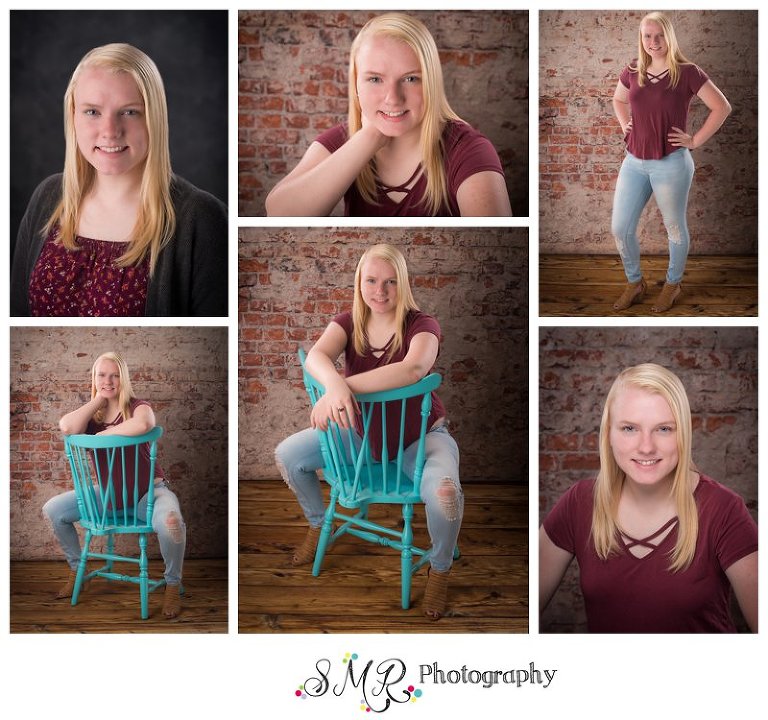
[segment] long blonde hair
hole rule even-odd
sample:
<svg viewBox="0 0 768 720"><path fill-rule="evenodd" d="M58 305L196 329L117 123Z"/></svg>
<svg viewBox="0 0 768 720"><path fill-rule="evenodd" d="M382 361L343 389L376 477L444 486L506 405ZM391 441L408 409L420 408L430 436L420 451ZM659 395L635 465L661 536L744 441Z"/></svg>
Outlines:
<svg viewBox="0 0 768 720"><path fill-rule="evenodd" d="M446 122L450 120L463 122L450 106L445 94L442 69L435 41L427 28L422 22L403 13L388 13L376 17L367 22L353 41L350 54L348 94L349 98L348 127L350 137L362 127L361 108L357 93L357 53L366 39L378 35L404 42L415 52L420 64L424 111L421 127L421 148L422 168L426 178L426 188L424 201L430 214L436 215L442 204L448 204L448 190L443 158L442 135ZM370 203L375 203L375 163L372 159L356 178L356 185L363 198Z"/></svg>
<svg viewBox="0 0 768 720"><path fill-rule="evenodd" d="M640 23L638 34L638 63L636 68L630 68L630 71L638 73L638 85L643 87L647 78L647 70L653 58L644 50L642 25L647 22L654 22L660 25L663 31L668 49L667 54L667 63L669 67L669 78L671 87L676 87L680 77L680 65L690 63L680 50L673 26L669 18L662 12L654 11L644 16Z"/></svg>
<svg viewBox="0 0 768 720"><path fill-rule="evenodd" d="M366 355L370 348L366 331L367 324L371 311L363 299L361 288L363 266L370 259L381 259L387 261L394 268L397 284L396 307L396 328L393 340L388 353L388 358L392 357L403 347L405 320L408 312L419 309L414 299L410 286L405 258L399 250L390 244L377 244L364 252L358 263L355 274L355 284L352 314L353 326L353 342L356 353L361 356Z"/></svg>
<svg viewBox="0 0 768 720"><path fill-rule="evenodd" d="M610 444L611 408L617 394L624 388L633 387L661 395L668 403L676 425L678 460L671 491L676 506L678 521L676 545L671 554L670 571L680 571L688 567L693 560L698 534L698 513L690 477L695 467L692 460L692 426L689 402L681 381L675 374L663 367L650 362L625 369L615 380L607 396L602 416L599 435L600 469L595 486L592 523L592 535L596 552L603 560L618 549L617 510L623 484L626 476L616 461Z"/></svg>
<svg viewBox="0 0 768 720"><path fill-rule="evenodd" d="M136 397L133 391L127 365L122 357L117 353L113 351L108 351L99 356L93 364L91 371L91 399L95 397L98 391L96 380L96 372L98 364L103 360L108 360L113 362L117 365L120 377L120 390L118 396L118 404L120 412L124 420L129 420L132 416L130 405L132 399ZM104 408L100 408L94 415L94 420L101 423L105 421L104 414Z"/></svg>
<svg viewBox="0 0 768 720"><path fill-rule="evenodd" d="M173 236L177 223L170 190L172 175L169 150L167 105L162 79L154 62L142 51L126 43L114 43L92 49L82 59L74 71L64 96L64 123L66 147L62 187L62 197L43 230L46 235L58 225L58 239L67 250L78 250L76 239L82 202L92 187L96 171L80 152L77 142L74 120L74 93L80 74L87 68L105 68L115 73L128 73L135 81L143 100L148 136L148 153L144 162L138 216L126 251L116 262L121 267L140 264L148 254L150 274L154 271L160 252Z"/></svg>

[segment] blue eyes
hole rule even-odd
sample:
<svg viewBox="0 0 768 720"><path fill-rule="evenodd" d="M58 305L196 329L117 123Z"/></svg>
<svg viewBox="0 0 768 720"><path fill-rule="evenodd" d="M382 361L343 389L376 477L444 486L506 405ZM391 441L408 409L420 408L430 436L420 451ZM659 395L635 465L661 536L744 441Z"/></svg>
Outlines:
<svg viewBox="0 0 768 720"><path fill-rule="evenodd" d="M421 78L418 76L412 75L414 76L407 76L402 79L404 83L410 84L414 84L420 82ZM378 76L371 76L366 79L366 82L373 84L383 84L383 79Z"/></svg>
<svg viewBox="0 0 768 720"><path fill-rule="evenodd" d="M126 109L119 112L118 114L122 116L129 117L137 117L141 115L141 111L136 109ZM83 111L83 115L90 117L96 117L101 115L100 111L94 108L88 108Z"/></svg>
<svg viewBox="0 0 768 720"><path fill-rule="evenodd" d="M663 425L655 429L662 434L668 434L674 432L674 427L670 426ZM638 430L637 426L626 424L625 425L621 425L619 429L623 432L632 432Z"/></svg>
<svg viewBox="0 0 768 720"><path fill-rule="evenodd" d="M376 280L372 278L369 278L364 281L369 284L376 284ZM393 280L389 280L385 281L385 284L394 285L396 285L396 279L391 279Z"/></svg>

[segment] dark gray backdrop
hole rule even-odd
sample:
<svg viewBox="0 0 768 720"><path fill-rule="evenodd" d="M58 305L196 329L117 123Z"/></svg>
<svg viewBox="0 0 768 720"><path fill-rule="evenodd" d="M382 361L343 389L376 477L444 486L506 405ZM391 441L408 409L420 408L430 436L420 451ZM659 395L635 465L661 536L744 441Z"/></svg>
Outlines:
<svg viewBox="0 0 768 720"><path fill-rule="evenodd" d="M49 175L62 171L64 160L63 97L70 77L80 59L92 48L112 42L127 42L141 49L154 60L164 81L169 111L171 161L174 172L227 203L227 11L12 11L10 19L10 224L11 254L19 225L34 188Z"/></svg>

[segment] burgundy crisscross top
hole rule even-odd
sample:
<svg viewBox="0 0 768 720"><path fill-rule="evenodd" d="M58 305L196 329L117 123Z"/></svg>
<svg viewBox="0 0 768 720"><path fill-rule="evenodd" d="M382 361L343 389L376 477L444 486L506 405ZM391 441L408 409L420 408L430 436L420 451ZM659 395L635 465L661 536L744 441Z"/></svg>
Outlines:
<svg viewBox="0 0 768 720"><path fill-rule="evenodd" d="M456 195L461 184L472 175L485 171L493 171L504 175L501 163L494 147L486 137L466 123L451 121L446 123L442 138L444 162L449 201L439 209L437 216L461 216ZM429 214L423 203L427 180L420 165L407 182L394 188L377 184L376 203L369 203L364 200L353 183L346 192L344 198L346 216L380 217L399 216L425 216ZM348 139L346 125L338 125L324 132L314 140L332 153L339 149ZM398 201L388 196L389 192L403 192L406 196Z"/></svg>
<svg viewBox="0 0 768 720"><path fill-rule="evenodd" d="M709 78L699 67L693 64L683 64L678 67L680 72L677 85L671 88L668 70L656 76L646 73L650 80L641 87L638 83L638 72L630 70L635 68L635 63L622 71L620 81L629 91L629 100L632 118L632 128L625 138L627 149L634 156L642 160L661 159L680 149L670 144L668 140L668 133L675 127L686 130L689 108L693 98Z"/></svg>
<svg viewBox="0 0 768 720"><path fill-rule="evenodd" d="M670 556L677 539L677 528L673 527L657 544L651 542L678 521L676 517L650 536L632 544L649 545L650 552L640 558L623 546L605 561L597 555L591 535L594 481L580 481L567 490L543 522L543 528L554 544L575 556L578 562L589 631L612 633L691 633L735 632L735 627L729 614L730 584L725 572L732 564L757 550L757 527L739 495L702 474L694 494L699 516L699 530L694 558L688 569L676 573L669 570Z"/></svg>

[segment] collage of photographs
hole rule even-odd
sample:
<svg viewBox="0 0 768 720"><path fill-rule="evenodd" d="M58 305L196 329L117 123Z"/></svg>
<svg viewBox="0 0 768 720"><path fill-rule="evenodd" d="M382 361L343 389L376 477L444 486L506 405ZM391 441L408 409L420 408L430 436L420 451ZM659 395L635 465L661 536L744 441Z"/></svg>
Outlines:
<svg viewBox="0 0 768 720"><path fill-rule="evenodd" d="M9 709L48 685L39 709L69 719L90 701L110 702L109 717L133 717L139 703L202 718L210 714L334 718L353 712L495 712L513 706L553 717L602 692L608 718L621 702L626 719L686 710L707 718L768 705L757 662L768 650L758 634L758 250L758 9L565 8L549 3L407 3L401 9L340 1L201 8L171 1L159 9L12 7L3 10L4 218L9 227L3 309L9 416L3 459L10 479L3 512L7 550L0 655L11 659ZM739 668L740 694L710 684L735 663ZM91 678L81 701L61 701L83 671ZM144 657L157 665L144 680L139 669ZM63 650L81 662L67 670Z"/></svg>

